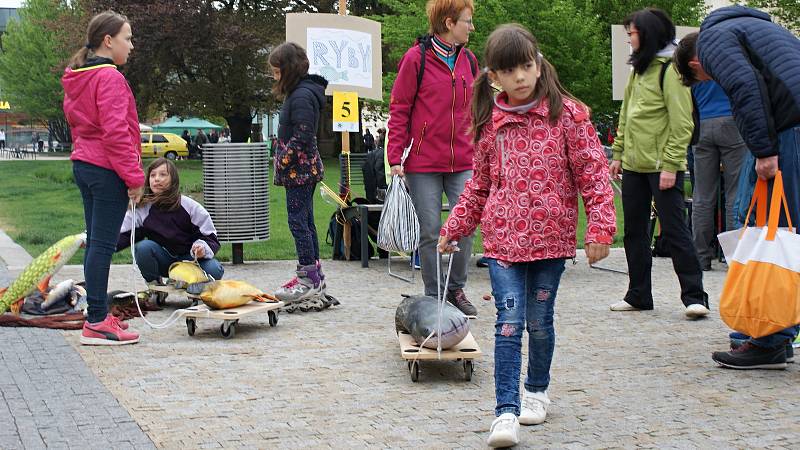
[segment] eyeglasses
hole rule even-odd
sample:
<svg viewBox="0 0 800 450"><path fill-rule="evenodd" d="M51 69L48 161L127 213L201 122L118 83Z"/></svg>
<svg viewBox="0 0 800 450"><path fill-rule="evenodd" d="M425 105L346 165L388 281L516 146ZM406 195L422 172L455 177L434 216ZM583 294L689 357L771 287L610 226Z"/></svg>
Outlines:
<svg viewBox="0 0 800 450"><path fill-rule="evenodd" d="M626 33L628 37L629 37L634 34L639 34L639 32L637 31L627 31Z"/></svg>
<svg viewBox="0 0 800 450"><path fill-rule="evenodd" d="M473 19L471 18L467 20L468 19L460 19L460 18L457 20L468 24L468 26L473 26L474 24Z"/></svg>

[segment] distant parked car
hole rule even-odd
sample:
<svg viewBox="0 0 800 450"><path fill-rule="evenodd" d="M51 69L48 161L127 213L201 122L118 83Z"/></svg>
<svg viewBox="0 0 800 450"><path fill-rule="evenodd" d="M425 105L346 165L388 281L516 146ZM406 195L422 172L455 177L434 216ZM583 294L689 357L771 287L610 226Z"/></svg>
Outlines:
<svg viewBox="0 0 800 450"><path fill-rule="evenodd" d="M171 133L147 132L141 132L141 154L143 158L151 158L164 157L168 159L174 160L178 157L188 157L189 153L186 145L186 141L178 135Z"/></svg>

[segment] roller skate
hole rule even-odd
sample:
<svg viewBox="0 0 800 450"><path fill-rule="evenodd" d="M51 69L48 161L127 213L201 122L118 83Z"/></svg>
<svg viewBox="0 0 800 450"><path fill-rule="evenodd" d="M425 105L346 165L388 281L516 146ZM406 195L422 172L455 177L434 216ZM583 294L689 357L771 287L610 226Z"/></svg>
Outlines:
<svg viewBox="0 0 800 450"><path fill-rule="evenodd" d="M314 265L304 266L298 266L297 273L297 277L287 283L276 292L275 296L286 304L282 311L292 313L298 310L302 312L315 311L321 311L340 303L335 298L326 294L326 287L320 265L318 260Z"/></svg>
<svg viewBox="0 0 800 450"><path fill-rule="evenodd" d="M275 295L278 299L286 304L285 310L290 313L299 308L300 303L318 295L322 288L318 267L316 263L308 266L297 265L296 276L276 291Z"/></svg>

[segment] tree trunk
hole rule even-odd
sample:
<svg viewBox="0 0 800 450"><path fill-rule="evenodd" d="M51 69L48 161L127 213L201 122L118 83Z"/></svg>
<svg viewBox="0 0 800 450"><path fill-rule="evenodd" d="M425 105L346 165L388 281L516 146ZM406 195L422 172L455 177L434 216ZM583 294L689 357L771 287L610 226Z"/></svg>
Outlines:
<svg viewBox="0 0 800 450"><path fill-rule="evenodd" d="M249 114L243 114L239 113L226 116L225 117L231 132L231 142L247 142L251 135L251 130L252 116Z"/></svg>
<svg viewBox="0 0 800 450"><path fill-rule="evenodd" d="M50 120L47 123L49 133L51 137L51 141L55 140L59 142L59 148L56 150L66 150L71 151L71 133L70 128L66 120L62 118L58 119Z"/></svg>

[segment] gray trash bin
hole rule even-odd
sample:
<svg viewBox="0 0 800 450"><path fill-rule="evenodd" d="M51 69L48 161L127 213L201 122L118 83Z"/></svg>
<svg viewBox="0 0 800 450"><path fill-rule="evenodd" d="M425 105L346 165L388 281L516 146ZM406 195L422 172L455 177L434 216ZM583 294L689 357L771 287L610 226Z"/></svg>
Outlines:
<svg viewBox="0 0 800 450"><path fill-rule="evenodd" d="M269 240L270 232L269 201L269 176L271 169L269 162L268 147L266 143L224 143L222 144L207 144L202 147L203 162L204 205L212 217L220 241L233 244L233 264L243 264L243 243Z"/></svg>

